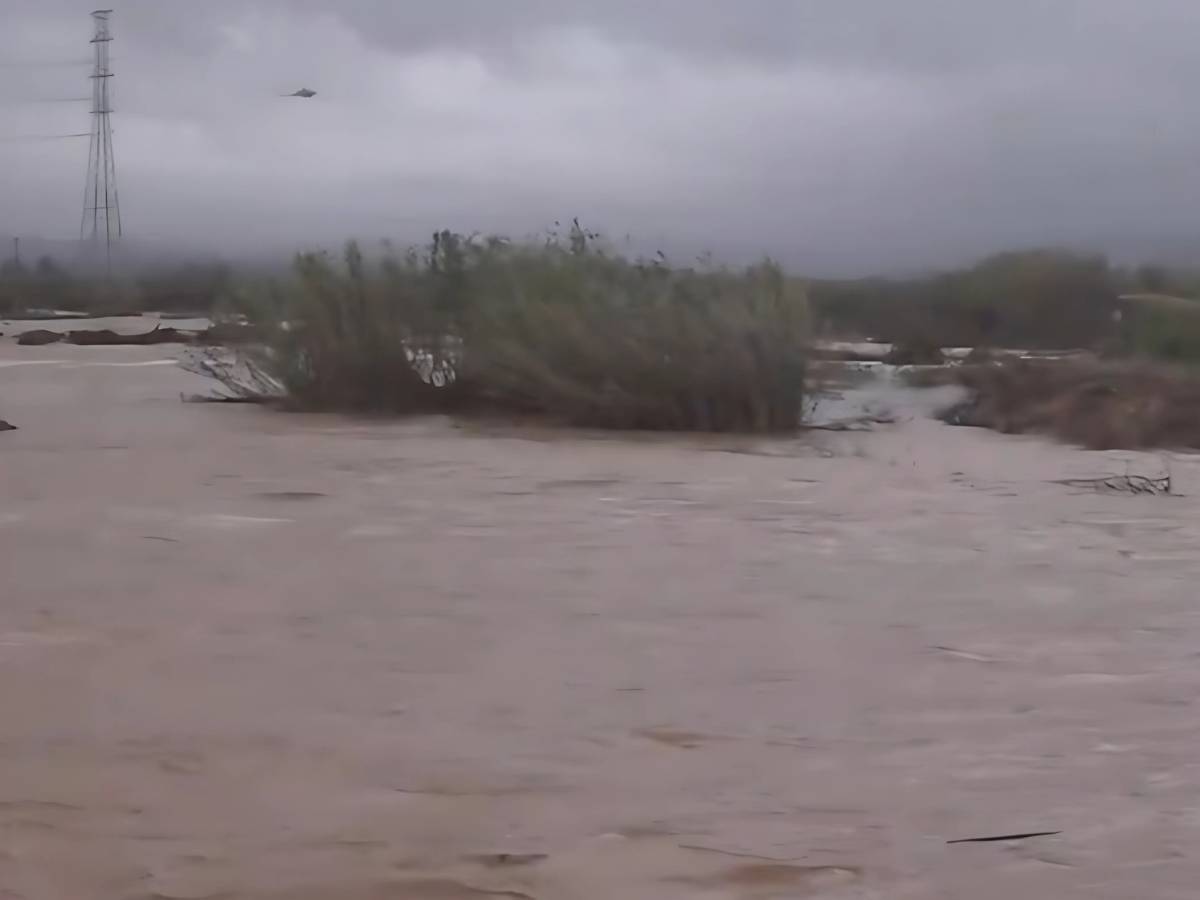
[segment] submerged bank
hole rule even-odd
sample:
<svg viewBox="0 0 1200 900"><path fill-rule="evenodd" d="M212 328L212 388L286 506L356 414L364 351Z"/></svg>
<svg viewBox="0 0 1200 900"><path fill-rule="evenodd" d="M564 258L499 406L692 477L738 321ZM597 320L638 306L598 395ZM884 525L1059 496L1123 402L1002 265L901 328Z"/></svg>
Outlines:
<svg viewBox="0 0 1200 900"><path fill-rule="evenodd" d="M1094 450L1166 448L1200 449L1200 376L1194 370L1138 361L1104 361L1091 359L1051 361L1015 361L912 372L908 380L915 385L956 385L966 392L965 398L942 409L941 418L950 424L988 428L1005 433L1038 433Z"/></svg>

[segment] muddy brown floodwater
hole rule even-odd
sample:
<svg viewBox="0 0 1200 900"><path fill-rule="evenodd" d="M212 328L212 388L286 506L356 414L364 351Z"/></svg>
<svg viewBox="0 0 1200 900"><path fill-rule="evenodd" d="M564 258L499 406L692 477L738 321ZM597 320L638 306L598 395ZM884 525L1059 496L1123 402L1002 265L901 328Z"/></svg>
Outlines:
<svg viewBox="0 0 1200 900"><path fill-rule="evenodd" d="M1200 612L1198 464L1183 455L1169 460L1180 497L1137 497L1080 492L1052 480L1161 468L1159 455L1093 453L913 419L870 434L819 433L795 440L644 439L464 426L441 420L367 422L179 402L205 383L173 367L170 348L23 348L0 341L0 414L20 429L0 435L0 891L3 900L476 900L493 897L551 900L765 900L769 898L1190 898L1200 871ZM1018 841L947 845L955 839L1043 831L1061 834Z"/></svg>

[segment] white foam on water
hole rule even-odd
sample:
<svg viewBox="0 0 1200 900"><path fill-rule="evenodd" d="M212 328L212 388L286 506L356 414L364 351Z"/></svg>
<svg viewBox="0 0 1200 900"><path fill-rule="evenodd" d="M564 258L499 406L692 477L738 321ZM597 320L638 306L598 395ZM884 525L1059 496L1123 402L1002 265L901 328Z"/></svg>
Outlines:
<svg viewBox="0 0 1200 900"><path fill-rule="evenodd" d="M0 360L0 368L36 365L57 365L66 368L115 367L147 367L175 365L177 361L172 359L126 362L82 362L70 360Z"/></svg>
<svg viewBox="0 0 1200 900"><path fill-rule="evenodd" d="M921 388L908 385L900 377L900 370L895 366L880 364L869 367L869 371L864 371L861 364L855 364L866 377L856 383L837 390L818 394L806 421L809 425L824 426L877 416L899 420L932 417L938 410L951 406L965 398L966 390L956 385Z"/></svg>
<svg viewBox="0 0 1200 900"><path fill-rule="evenodd" d="M66 367L71 368L112 367L140 367L173 366L177 364L177 360L172 359L154 360L130 362L69 362L65 363Z"/></svg>
<svg viewBox="0 0 1200 900"><path fill-rule="evenodd" d="M354 538L388 538L397 537L402 534L402 529L398 526L382 524L369 524L355 527L347 532L348 536Z"/></svg>
<svg viewBox="0 0 1200 900"><path fill-rule="evenodd" d="M290 523L296 520L289 518L276 518L258 517L224 514L211 514L190 517L189 521L198 524L226 528L249 527Z"/></svg>

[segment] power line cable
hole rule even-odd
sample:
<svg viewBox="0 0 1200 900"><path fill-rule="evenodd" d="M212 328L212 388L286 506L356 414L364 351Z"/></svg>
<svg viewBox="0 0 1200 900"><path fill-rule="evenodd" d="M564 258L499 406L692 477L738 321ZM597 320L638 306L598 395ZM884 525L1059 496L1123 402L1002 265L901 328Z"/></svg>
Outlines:
<svg viewBox="0 0 1200 900"><path fill-rule="evenodd" d="M88 137L92 136L90 132L78 133L51 135L18 135L14 136L0 137L0 142L11 143L56 140Z"/></svg>
<svg viewBox="0 0 1200 900"><path fill-rule="evenodd" d="M59 61L51 61L29 60L6 61L0 60L0 68L48 68L85 67L91 65L91 60L85 60Z"/></svg>
<svg viewBox="0 0 1200 900"><path fill-rule="evenodd" d="M93 98L89 97L57 97L53 98L0 98L0 105L9 106L17 106L56 103L65 103L88 102Z"/></svg>

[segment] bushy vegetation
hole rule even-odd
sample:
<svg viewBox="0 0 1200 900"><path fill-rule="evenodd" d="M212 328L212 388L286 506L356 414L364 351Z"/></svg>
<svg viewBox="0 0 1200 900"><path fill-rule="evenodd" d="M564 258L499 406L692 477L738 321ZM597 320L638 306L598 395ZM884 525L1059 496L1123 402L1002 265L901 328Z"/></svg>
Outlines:
<svg viewBox="0 0 1200 900"><path fill-rule="evenodd" d="M1200 273L1157 266L1113 267L1103 257L1052 249L998 254L967 268L915 278L805 281L768 263L736 271L706 265L679 268L662 259L627 259L575 224L566 235L524 242L438 233L427 247L368 260L353 246L342 259L312 253L299 257L290 274L246 291L252 272L215 263L152 266L114 280L70 269L47 257L30 264L0 263L0 316L56 309L105 315L144 311L207 314L244 310L272 338L269 364L287 384L294 403L307 408L404 411L454 409L482 403L545 414L570 422L626 428L785 429L796 425L810 328L819 337L868 338L894 344L889 363L937 365L943 347L1089 348L1106 356L1200 364ZM237 329L239 342L255 331Z"/></svg>
<svg viewBox="0 0 1200 900"><path fill-rule="evenodd" d="M637 264L586 249L551 246L539 248L508 248L490 258L484 270L488 281L466 317L466 372L504 402L545 412L577 424L620 428L772 431L797 427L802 407L807 339L807 317L804 296L788 285L778 269L768 263L739 272L674 269L662 264Z"/></svg>
<svg viewBox="0 0 1200 900"><path fill-rule="evenodd" d="M42 257L32 267L10 260L0 265L0 314L10 315L19 314L33 309L78 308L82 303L87 293L86 286L64 269L50 257Z"/></svg>
<svg viewBox="0 0 1200 900"><path fill-rule="evenodd" d="M292 405L307 409L408 413L438 411L459 401L463 390L450 359L454 324L439 301L436 277L414 254L370 266L356 245L350 245L339 263L325 254L304 254L297 259L292 277L283 282L273 281L241 293L234 303L268 338L268 346L256 363L283 384Z"/></svg>
<svg viewBox="0 0 1200 900"><path fill-rule="evenodd" d="M75 271L44 255L31 265L9 260L0 265L0 314L13 316L48 310L60 310L103 315L148 311L205 314L216 308L232 287L234 279L229 267L219 264L198 263L175 266L159 266L111 278L88 271Z"/></svg>
<svg viewBox="0 0 1200 900"><path fill-rule="evenodd" d="M866 337L910 347L1017 347L1031 349L1085 348L1175 362L1200 363L1200 276L1193 272L1148 265L1127 269L1110 266L1104 258L1063 251L1046 249L995 255L967 269L904 280L873 279L812 282L809 291L819 331L830 335Z"/></svg>
<svg viewBox="0 0 1200 900"><path fill-rule="evenodd" d="M1001 254L984 260L969 269L904 280L874 279L812 283L810 291L817 319L827 331L860 335L907 345L934 344L941 346L1015 346L1033 348L1088 346L1113 334L1112 313L1123 286L1103 258L1053 250Z"/></svg>
<svg viewBox="0 0 1200 900"><path fill-rule="evenodd" d="M1200 301L1159 294L1126 295L1121 305L1120 338L1112 349L1119 355L1131 355L1177 363L1200 364Z"/></svg>
<svg viewBox="0 0 1200 900"><path fill-rule="evenodd" d="M771 431L798 427L802 410L807 338L807 310L804 296L769 262L743 271L671 268L663 261L632 261L606 251L596 237L575 225L566 239L551 238L541 243L512 243L497 239L470 240L447 232L439 233L428 248L369 264L352 244L339 265L326 256L301 256L290 280L266 287L242 307L267 333L277 334L270 349L272 365L296 402L306 408L420 411L482 405L544 414L572 424L613 428Z"/></svg>
<svg viewBox="0 0 1200 900"><path fill-rule="evenodd" d="M970 365L923 374L921 383L957 383L968 389L969 399L945 411L944 418L953 424L983 427L1007 433L1042 433L1095 450L1161 447L1200 448L1200 377L1195 370L1142 361L1075 360L1011 361L1000 364Z"/></svg>
<svg viewBox="0 0 1200 900"><path fill-rule="evenodd" d="M236 283L233 271L229 266L219 263L192 263L174 266L153 268L142 273L133 283L129 292L129 301L142 311L166 312L204 315L214 310L227 298Z"/></svg>

